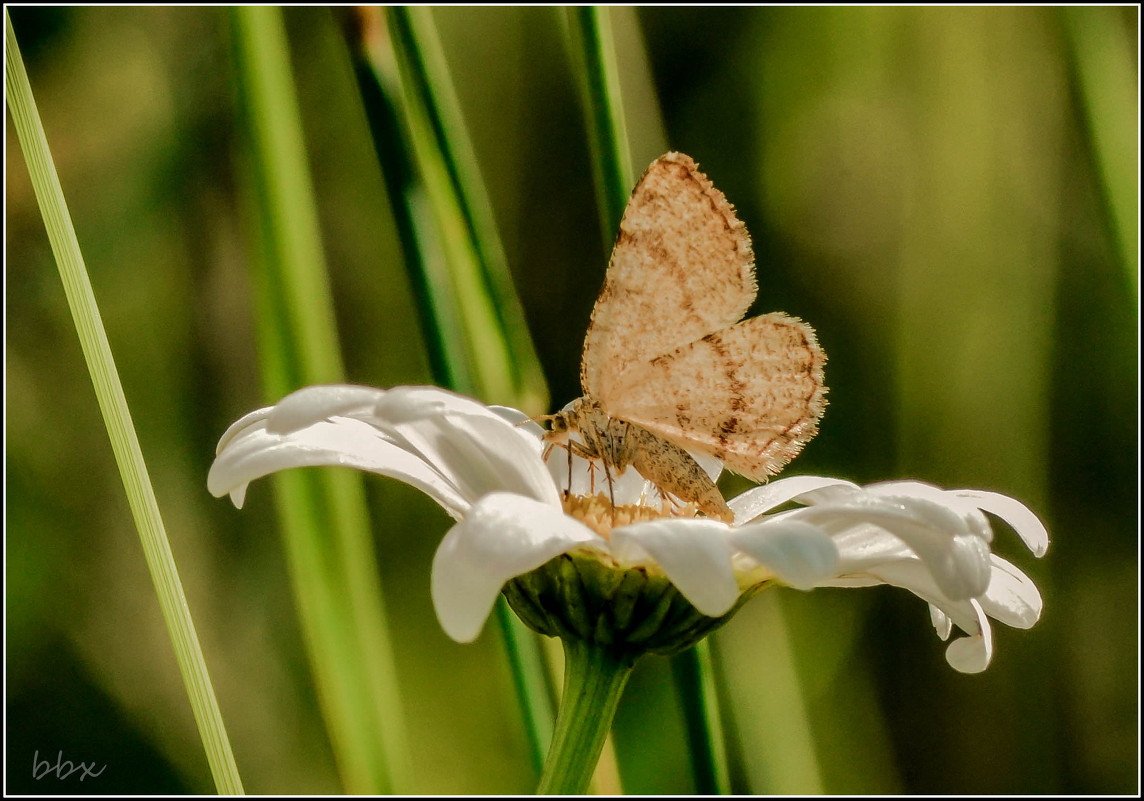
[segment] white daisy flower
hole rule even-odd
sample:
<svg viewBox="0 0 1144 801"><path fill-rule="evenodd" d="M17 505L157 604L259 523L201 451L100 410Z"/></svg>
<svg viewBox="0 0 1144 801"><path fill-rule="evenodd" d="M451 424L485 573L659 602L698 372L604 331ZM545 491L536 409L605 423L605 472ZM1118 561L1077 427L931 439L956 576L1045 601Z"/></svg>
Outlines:
<svg viewBox="0 0 1144 801"><path fill-rule="evenodd" d="M1038 557L1049 542L1044 527L1026 507L1004 495L968 490L948 491L906 480L860 487L844 480L802 476L773 481L733 499L734 525L697 515L694 507L667 498L631 469L614 478L609 499L599 469L560 450L545 460L541 428L517 410L491 406L433 387L401 387L387 390L337 385L305 388L236 421L221 438L208 479L208 490L242 505L248 482L284 468L321 465L348 466L397 478L426 492L456 520L437 550L432 569L432 598L443 629L463 643L476 638L502 590L522 620L542 633L621 644L633 650L667 653L689 646L726 620L740 603L775 581L798 588L887 584L904 587L928 602L939 635L947 639L955 624L969 635L947 648L949 664L965 673L983 670L992 656L988 617L1025 629L1038 619L1042 602L1033 583L1019 570L991 552L992 531L983 510L1005 519ZM696 457L715 478L721 466L711 458ZM773 511L792 502L799 507Z"/></svg>

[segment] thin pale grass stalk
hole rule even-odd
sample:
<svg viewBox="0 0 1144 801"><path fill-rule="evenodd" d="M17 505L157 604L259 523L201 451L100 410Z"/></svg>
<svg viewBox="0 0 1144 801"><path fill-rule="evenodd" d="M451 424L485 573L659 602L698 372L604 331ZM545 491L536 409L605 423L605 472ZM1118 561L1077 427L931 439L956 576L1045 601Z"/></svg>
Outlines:
<svg viewBox="0 0 1144 801"><path fill-rule="evenodd" d="M6 95L74 322L164 618L218 794L243 794L243 788L155 497L83 259L8 14L5 9Z"/></svg>
<svg viewBox="0 0 1144 801"><path fill-rule="evenodd" d="M547 391L511 280L469 139L428 9L388 9L384 15L377 9L359 9L348 33L359 86L389 193L409 274L416 292L434 379L440 386L538 413L546 409ZM555 727L554 696L539 638L513 615L502 598L498 600L495 615L510 664L534 768L540 771Z"/></svg>
<svg viewBox="0 0 1144 801"><path fill-rule="evenodd" d="M354 794L410 791L409 755L392 645L389 638L364 492L359 476L341 471L309 471L275 476L276 499L301 626L333 751L346 789ZM251 147L255 216L254 236L260 244L256 266L257 313L263 385L268 398L278 398L304 385L339 382L343 374L316 212L280 10L269 6L234 9L235 37Z"/></svg>
<svg viewBox="0 0 1144 801"><path fill-rule="evenodd" d="M600 203L601 222L605 243L614 240L634 182L609 8L586 6L567 10L571 50L579 77ZM696 790L702 794L726 794L730 792L730 780L710 648L705 640L673 658L673 674L682 705Z"/></svg>

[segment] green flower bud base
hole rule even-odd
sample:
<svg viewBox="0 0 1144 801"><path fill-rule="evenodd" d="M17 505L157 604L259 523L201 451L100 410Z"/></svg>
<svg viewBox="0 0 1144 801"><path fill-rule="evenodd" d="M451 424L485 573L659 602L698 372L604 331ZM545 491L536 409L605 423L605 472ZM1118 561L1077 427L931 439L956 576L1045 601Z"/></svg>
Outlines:
<svg viewBox="0 0 1144 801"><path fill-rule="evenodd" d="M512 609L529 627L545 635L561 637L565 656L564 690L552 742L537 792L548 794L584 794L612 722L618 701L636 660L645 653L668 655L687 649L727 621L747 598L755 594L763 585L747 589L728 613L716 618L701 614L665 576L650 568L617 566L609 557L586 551L559 555L533 571L508 581L503 591Z"/></svg>
<svg viewBox="0 0 1144 801"><path fill-rule="evenodd" d="M592 642L635 658L645 653L669 655L689 648L730 619L740 606L761 587L748 590L741 595L735 606L721 617L709 617L699 612L665 576L645 567L620 568L609 557L586 551L559 555L533 571L508 581L503 591L511 607L524 623L539 633L567 640Z"/></svg>

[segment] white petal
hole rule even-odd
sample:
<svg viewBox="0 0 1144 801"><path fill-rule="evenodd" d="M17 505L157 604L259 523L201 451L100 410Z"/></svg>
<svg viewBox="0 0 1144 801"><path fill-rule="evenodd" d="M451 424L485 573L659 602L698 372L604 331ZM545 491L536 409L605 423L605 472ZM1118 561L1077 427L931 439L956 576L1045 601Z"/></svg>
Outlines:
<svg viewBox="0 0 1144 801"><path fill-rule="evenodd" d="M947 615L938 607L930 603L929 605L931 620L938 635L943 641L948 640L951 633L953 624L951 618Z"/></svg>
<svg viewBox="0 0 1144 801"><path fill-rule="evenodd" d="M1043 556L1049 546L1049 536L1044 524L1024 505L1012 498L998 493L978 490L954 490L955 495L969 499L981 509L996 515L1009 524L1037 557Z"/></svg>
<svg viewBox="0 0 1144 801"><path fill-rule="evenodd" d="M978 630L968 636L953 640L946 650L946 659L951 666L960 672L970 674L982 672L988 667L992 656L992 645L991 627L985 614L974 604L977 612Z"/></svg>
<svg viewBox="0 0 1144 801"><path fill-rule="evenodd" d="M976 607L971 599L954 600L944 595L931 574L917 558L910 558L880 565L858 576L846 575L840 578L823 581L819 586L870 586L869 581L858 584L854 583L855 578L873 578L880 582L905 589L938 608L952 619L954 623L967 632L978 631Z"/></svg>
<svg viewBox="0 0 1144 801"><path fill-rule="evenodd" d="M388 426L416 425L447 418L454 420L453 425L462 425L456 421L463 418L491 421L498 425L507 423L510 430L523 441L529 449L539 449L539 438L535 432L540 428L535 423L527 424L529 418L518 410L501 406L487 406L469 397L435 387L423 386L401 386L386 391L375 406L376 423L384 429Z"/></svg>
<svg viewBox="0 0 1144 801"><path fill-rule="evenodd" d="M520 430L539 440L543 438L545 429L522 411L510 407L495 405L489 405L488 409Z"/></svg>
<svg viewBox="0 0 1144 801"><path fill-rule="evenodd" d="M820 582L817 586L822 587L853 588L860 588L878 586L886 584L886 582L876 577L865 575L843 575Z"/></svg>
<svg viewBox="0 0 1144 801"><path fill-rule="evenodd" d="M716 521L692 518L679 518L640 523L614 529L611 534L613 556L622 564L645 564L649 555L685 597L704 615L718 617L729 611L739 597L739 590L732 568L732 551L727 539L729 528L724 524Z"/></svg>
<svg viewBox="0 0 1144 801"><path fill-rule="evenodd" d="M339 417L284 434L274 434L266 431L262 421L232 437L212 466L208 475L208 490L218 498L229 492L236 505L241 507L246 485L254 480L282 469L311 466L338 466L351 467L397 478L427 493L455 517L459 517L470 505L449 480L419 458L391 442L377 429L362 420Z"/></svg>
<svg viewBox="0 0 1144 801"><path fill-rule="evenodd" d="M431 578L431 593L438 618L447 635L459 642L470 642L478 636L504 584L511 578L531 571L558 555L578 547L606 551L606 541L559 509L522 496L505 493L493 493L482 498L470 509L467 515L446 534L434 557Z"/></svg>
<svg viewBox="0 0 1144 801"><path fill-rule="evenodd" d="M1042 608L1042 600L1039 592L1030 578L1009 562L994 554L992 558L992 578L988 589L985 594L977 599L986 614L1009 626L1021 629L1028 629L1039 620Z"/></svg>
<svg viewBox="0 0 1144 801"><path fill-rule="evenodd" d="M980 672L988 666L992 653L991 629L981 606L974 600L951 600L943 596L930 574L916 558L880 566L873 576L884 583L904 588L931 604L931 619L939 636L944 640L950 636L952 622L970 636L955 639L946 649L947 662L960 672L971 673ZM821 586L867 586L870 576L858 577L844 577L823 582Z"/></svg>
<svg viewBox="0 0 1144 801"><path fill-rule="evenodd" d="M476 401L438 389L426 387L401 387L387 392L377 405L375 418L371 421L394 439L395 443L421 458L455 485L466 500L472 503L486 493L500 491L516 493L559 506L559 494L540 456L542 447L540 442Z"/></svg>
<svg viewBox="0 0 1144 801"><path fill-rule="evenodd" d="M851 526L838 532L830 531L839 553L839 565L838 570L839 574L858 573L873 568L882 563L917 557L915 553L898 537L871 522Z"/></svg>
<svg viewBox="0 0 1144 801"><path fill-rule="evenodd" d="M868 485L862 489L872 495L893 500L919 499L949 510L961 517L969 530L988 542L992 541L993 533L988 520L973 501L952 491L948 491L927 483L909 480L902 481L889 481Z"/></svg>
<svg viewBox="0 0 1144 801"><path fill-rule="evenodd" d="M791 517L816 525L833 534L841 534L852 526L878 526L898 537L921 559L932 573L946 596L956 599L972 598L984 592L989 582L989 547L985 541L970 531L963 518L947 507L921 498L883 498L868 495L847 504L814 506L792 512ZM849 555L843 550L843 559Z"/></svg>
<svg viewBox="0 0 1144 801"><path fill-rule="evenodd" d="M246 414L230 425L221 437L216 446L216 456L222 453L229 443L243 431L256 426L264 427L264 421L273 410L273 407L265 407Z"/></svg>
<svg viewBox="0 0 1144 801"><path fill-rule="evenodd" d="M743 526L732 532L730 539L731 544L752 557L771 571L787 585L804 590L812 589L825 579L836 574L838 562L838 550L830 536L816 527L793 520L781 519Z"/></svg>
<svg viewBox="0 0 1144 801"><path fill-rule="evenodd" d="M267 419L267 430L271 433L286 433L335 416L353 416L354 411L359 413L371 410L385 393L385 390L353 385L319 385L306 387L289 394L275 405Z"/></svg>
<svg viewBox="0 0 1144 801"><path fill-rule="evenodd" d="M735 516L736 521L747 521L789 501L796 499L808 492L826 487L843 486L858 490L858 486L851 482L833 478L810 476L795 476L773 481L767 484L749 489L732 499L728 504Z"/></svg>
<svg viewBox="0 0 1144 801"><path fill-rule="evenodd" d="M377 402L376 412L379 417L394 424L409 423L450 414L498 417L498 415L480 402L466 396L435 387L427 386L398 386L384 392Z"/></svg>

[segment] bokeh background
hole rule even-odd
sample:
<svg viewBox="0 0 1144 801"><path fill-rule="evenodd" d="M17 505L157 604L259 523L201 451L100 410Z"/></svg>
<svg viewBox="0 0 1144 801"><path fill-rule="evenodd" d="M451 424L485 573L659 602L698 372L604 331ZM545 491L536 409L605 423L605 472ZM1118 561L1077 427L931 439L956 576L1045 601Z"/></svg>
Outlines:
<svg viewBox="0 0 1144 801"><path fill-rule="evenodd" d="M787 471L865 481L907 477L1009 493L1039 513L1054 543L1038 562L1001 523L994 548L1034 577L1046 601L1042 621L1027 633L996 626L994 663L984 675L962 676L948 667L923 602L897 589L765 592L715 636L737 789L746 792L913 793L1133 793L1139 790L1138 8L831 8L614 9L635 169L670 148L690 153L736 207L755 240L760 288L756 312L783 310L812 322L827 353L830 403L819 435ZM247 239L236 183L238 108L231 24L226 8L9 8L248 792L340 792L296 622L269 485L254 485L242 513L205 491L216 438L241 414L272 401L259 393ZM6 143L5 333L6 781L9 792L213 792L213 786L119 480L10 118ZM440 8L434 12L521 300L557 407L577 395L579 349L611 245L601 241L583 122L556 9ZM383 182L335 10L287 9L285 14L349 381L376 386L428 383L430 374ZM473 645L456 645L439 630L429 601L429 563L449 520L431 501L394 481L366 481L420 793L529 792L533 781L508 671L493 626ZM690 792L668 661L649 657L638 667L618 714L615 741L625 791ZM31 781L30 761L55 752L109 766L100 780L50 786Z"/></svg>

